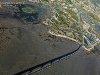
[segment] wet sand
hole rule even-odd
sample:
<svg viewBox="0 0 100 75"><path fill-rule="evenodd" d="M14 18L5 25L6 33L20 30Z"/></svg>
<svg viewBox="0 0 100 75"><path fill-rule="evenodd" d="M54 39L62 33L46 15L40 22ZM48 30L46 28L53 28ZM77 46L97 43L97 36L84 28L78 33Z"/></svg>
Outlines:
<svg viewBox="0 0 100 75"><path fill-rule="evenodd" d="M5 25L3 26L10 28L15 27L17 28L9 29L5 29L5 30L1 37L0 38L0 60L1 58L0 63L0 73L3 74L3 73L6 74L8 73L10 75L12 74L28 68L36 65L51 59L55 57L57 57L61 55L71 51L77 48L79 45L72 41L68 40L64 38L56 37L53 36L48 33L48 27L45 25L40 24L34 25L23 25L23 23L21 23L17 20L15 20L13 19L15 24L13 24L12 19L5 18L5 20L1 19L1 24ZM8 19L10 23L2 24L6 22L7 22ZM9 40L8 38L9 36ZM18 23L15 23L16 22ZM6 25L7 24L9 25Z"/></svg>
<svg viewBox="0 0 100 75"><path fill-rule="evenodd" d="M77 43L72 41L65 38L58 37L50 34L48 32L49 27L45 25L41 24L33 24L25 25L20 21L16 19L12 18L1 18L0 16L0 27L7 27L5 28L0 30L0 74L3 75L11 75L18 72L26 69L44 62L59 56L67 53L73 51L78 48L79 45ZM74 55L66 60L62 60L62 61L55 64L50 68L44 69L44 70L40 72L35 74L36 75L99 75L100 73L100 54L96 53L92 53L86 54L88 53L81 48L79 52ZM100 48L98 47L97 47L98 49Z"/></svg>
<svg viewBox="0 0 100 75"><path fill-rule="evenodd" d="M61 62L59 62L55 64L51 67L40 72L35 74L36 75L99 75L100 73L100 55L89 54L88 56L82 49L80 51L71 57L67 58L69 59L64 60Z"/></svg>
<svg viewBox="0 0 100 75"><path fill-rule="evenodd" d="M77 43L64 38L58 37L53 36L48 33L48 27L45 25L40 24L32 25L24 25L20 23L13 29L9 29L5 30L5 32L0 40L1 41L0 44L0 74L10 75L26 69L39 64L46 61L59 56L65 54L74 50L78 48L79 45ZM81 50L77 53L71 57L66 60L62 60L62 61L55 64L50 68L45 69L39 73L34 74L37 75L99 75L100 73L100 55L98 54L85 54L88 53L81 48ZM6 26L10 27L11 27L11 23L10 26L8 25ZM10 31L14 34L12 34L8 31ZM17 22L20 22L16 20L14 20ZM6 38L9 37L10 39Z"/></svg>

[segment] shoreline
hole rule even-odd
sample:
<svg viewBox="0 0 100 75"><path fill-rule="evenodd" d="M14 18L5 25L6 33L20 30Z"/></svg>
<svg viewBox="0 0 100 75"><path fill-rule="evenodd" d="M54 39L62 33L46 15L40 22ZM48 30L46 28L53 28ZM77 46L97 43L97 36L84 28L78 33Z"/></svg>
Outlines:
<svg viewBox="0 0 100 75"><path fill-rule="evenodd" d="M88 51L92 51L90 50L94 49L94 45L95 47L98 43L97 41L93 46L93 47L89 48L87 48L81 43L77 40L69 37L67 36L62 35L53 33L50 29L48 32L49 33L52 35L65 38L73 41L83 46L82 47L82 48Z"/></svg>

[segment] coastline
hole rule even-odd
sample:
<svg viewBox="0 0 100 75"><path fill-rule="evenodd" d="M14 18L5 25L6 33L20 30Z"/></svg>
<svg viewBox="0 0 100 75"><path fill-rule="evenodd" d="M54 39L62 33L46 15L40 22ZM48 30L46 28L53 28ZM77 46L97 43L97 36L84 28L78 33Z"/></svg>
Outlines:
<svg viewBox="0 0 100 75"><path fill-rule="evenodd" d="M53 33L53 32L49 30L48 32L52 35L60 37L66 38L75 42L83 46L81 47L87 51L90 51L94 49L94 45L95 47L98 43L97 41L91 48L87 48L81 43L77 40L69 37L67 36L62 35Z"/></svg>

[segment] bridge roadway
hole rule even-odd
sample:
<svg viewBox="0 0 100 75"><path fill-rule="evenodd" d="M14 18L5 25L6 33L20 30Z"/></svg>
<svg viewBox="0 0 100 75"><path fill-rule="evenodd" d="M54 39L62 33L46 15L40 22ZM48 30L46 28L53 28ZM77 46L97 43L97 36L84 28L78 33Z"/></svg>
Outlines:
<svg viewBox="0 0 100 75"><path fill-rule="evenodd" d="M79 52L79 50L82 45L80 45L77 49L73 51L58 57L45 62L35 66L22 71L12 75L21 75L27 72L29 73L26 75L31 75L37 72L41 72L40 71L51 66L57 62L61 61L61 60L65 59L70 56L71 56L77 52L78 50Z"/></svg>

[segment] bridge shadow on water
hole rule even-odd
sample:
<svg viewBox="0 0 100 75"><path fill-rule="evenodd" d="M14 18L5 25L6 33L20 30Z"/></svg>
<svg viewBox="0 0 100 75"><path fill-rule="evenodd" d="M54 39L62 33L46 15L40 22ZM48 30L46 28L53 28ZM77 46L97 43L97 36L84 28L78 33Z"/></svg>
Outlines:
<svg viewBox="0 0 100 75"><path fill-rule="evenodd" d="M43 69L48 67L61 60L66 58L71 55L75 53L79 50L82 45L80 45L77 49L73 51L63 55L50 60L40 64L27 69L19 72L15 74L12 75L21 75L27 72L29 73L26 75L31 75L39 71L43 70ZM37 70L36 71L36 69L37 69ZM34 72L34 70L35 70L35 71Z"/></svg>

